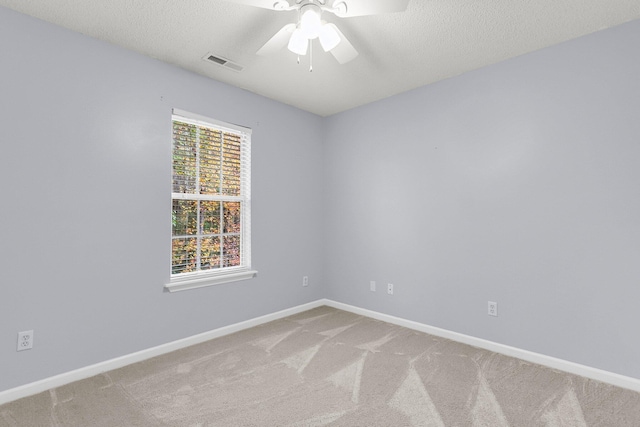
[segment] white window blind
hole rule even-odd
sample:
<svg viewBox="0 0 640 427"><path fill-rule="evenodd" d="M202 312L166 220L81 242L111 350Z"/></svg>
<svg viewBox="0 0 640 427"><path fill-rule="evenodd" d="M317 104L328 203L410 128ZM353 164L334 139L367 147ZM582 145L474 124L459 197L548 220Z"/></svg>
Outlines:
<svg viewBox="0 0 640 427"><path fill-rule="evenodd" d="M187 289L254 277L256 272L251 270L251 238L250 231L251 201L250 182L251 130L240 126L223 123L190 113L174 109L172 119L172 225L171 280L167 287L170 291Z"/></svg>

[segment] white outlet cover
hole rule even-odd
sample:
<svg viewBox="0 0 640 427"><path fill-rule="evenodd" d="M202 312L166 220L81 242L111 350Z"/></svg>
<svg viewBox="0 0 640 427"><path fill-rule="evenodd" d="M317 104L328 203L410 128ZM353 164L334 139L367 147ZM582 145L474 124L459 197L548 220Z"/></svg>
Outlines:
<svg viewBox="0 0 640 427"><path fill-rule="evenodd" d="M376 282L374 281L370 281L370 291L372 292L376 292Z"/></svg>
<svg viewBox="0 0 640 427"><path fill-rule="evenodd" d="M33 330L28 331L23 331L18 333L17 351L22 351L27 350L33 348Z"/></svg>
<svg viewBox="0 0 640 427"><path fill-rule="evenodd" d="M493 316L498 316L498 309L497 302L488 301L488 315Z"/></svg>
<svg viewBox="0 0 640 427"><path fill-rule="evenodd" d="M394 289L394 285L392 284L388 284L387 291L387 292L389 295L393 295Z"/></svg>

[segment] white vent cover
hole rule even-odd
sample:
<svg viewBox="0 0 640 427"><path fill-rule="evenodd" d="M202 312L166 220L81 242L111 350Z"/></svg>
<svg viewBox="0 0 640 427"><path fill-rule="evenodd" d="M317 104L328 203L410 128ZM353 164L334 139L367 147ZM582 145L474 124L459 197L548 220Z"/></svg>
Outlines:
<svg viewBox="0 0 640 427"><path fill-rule="evenodd" d="M241 72L244 68L244 67L227 59L217 55L211 53L207 53L202 59L208 62L210 62L232 70L237 72Z"/></svg>

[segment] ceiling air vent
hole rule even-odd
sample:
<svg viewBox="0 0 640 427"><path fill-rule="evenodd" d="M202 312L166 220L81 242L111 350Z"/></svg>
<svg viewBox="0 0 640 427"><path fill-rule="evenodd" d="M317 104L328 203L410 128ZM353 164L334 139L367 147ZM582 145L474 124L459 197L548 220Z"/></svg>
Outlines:
<svg viewBox="0 0 640 427"><path fill-rule="evenodd" d="M244 67L240 65L222 57L209 53L203 57L203 60L210 62L232 70L238 72L243 71Z"/></svg>

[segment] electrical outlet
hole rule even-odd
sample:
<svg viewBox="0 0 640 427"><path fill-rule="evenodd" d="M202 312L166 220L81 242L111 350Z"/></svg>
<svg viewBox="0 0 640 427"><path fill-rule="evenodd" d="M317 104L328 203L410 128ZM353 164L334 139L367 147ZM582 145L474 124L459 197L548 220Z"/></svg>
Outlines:
<svg viewBox="0 0 640 427"><path fill-rule="evenodd" d="M33 342L34 330L18 332L17 351L22 351L30 349L33 347Z"/></svg>
<svg viewBox="0 0 640 427"><path fill-rule="evenodd" d="M303 276L302 286L307 287L309 283L308 282L308 276Z"/></svg>
<svg viewBox="0 0 640 427"><path fill-rule="evenodd" d="M374 281L370 281L370 291L372 292L376 292L376 282Z"/></svg>
<svg viewBox="0 0 640 427"><path fill-rule="evenodd" d="M393 295L394 289L394 285L389 283L387 287L387 292L389 295Z"/></svg>
<svg viewBox="0 0 640 427"><path fill-rule="evenodd" d="M498 315L498 309L497 302L488 301L488 315L497 317Z"/></svg>

